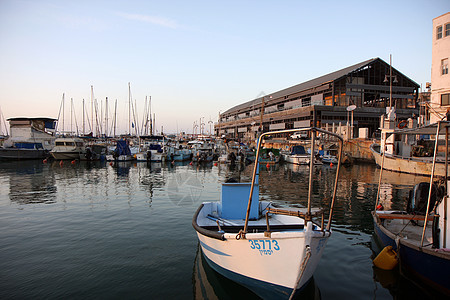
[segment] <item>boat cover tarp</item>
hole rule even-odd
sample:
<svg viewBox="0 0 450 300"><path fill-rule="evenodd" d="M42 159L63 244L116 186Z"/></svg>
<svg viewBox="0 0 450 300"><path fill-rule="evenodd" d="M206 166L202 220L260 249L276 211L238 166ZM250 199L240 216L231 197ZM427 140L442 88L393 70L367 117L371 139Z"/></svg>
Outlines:
<svg viewBox="0 0 450 300"><path fill-rule="evenodd" d="M159 153L162 153L163 151L161 145L157 144L150 144L148 148L150 150L155 150Z"/></svg>
<svg viewBox="0 0 450 300"><path fill-rule="evenodd" d="M131 155L131 151L126 140L121 140L117 141L116 149L115 150L115 154L119 156L120 155Z"/></svg>
<svg viewBox="0 0 450 300"><path fill-rule="evenodd" d="M293 146L291 153L291 155L300 155L307 154L304 147L300 145L295 145L297 146Z"/></svg>
<svg viewBox="0 0 450 300"><path fill-rule="evenodd" d="M15 148L26 149L43 149L42 143L30 143L22 142L18 142L14 144Z"/></svg>

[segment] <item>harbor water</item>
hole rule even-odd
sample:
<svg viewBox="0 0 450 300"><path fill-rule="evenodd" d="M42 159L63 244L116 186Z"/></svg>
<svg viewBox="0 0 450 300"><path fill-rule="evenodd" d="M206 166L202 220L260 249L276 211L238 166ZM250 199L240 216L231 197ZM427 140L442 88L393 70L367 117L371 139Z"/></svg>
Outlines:
<svg viewBox="0 0 450 300"><path fill-rule="evenodd" d="M220 184L231 177L242 182L251 180L252 165L245 167L209 164L198 166L187 163L167 164L127 162L112 164L104 162L69 162L16 161L0 163L0 299L252 299L257 297L248 290L214 272L205 262L200 251L196 234L192 226L192 216L202 201L219 201ZM341 168L342 170L331 236L312 281L298 297L303 299L416 299L426 297L426 291L412 284L396 271L382 271L373 267L372 237L373 229L371 214L377 192L379 170L373 165L356 165ZM280 165L260 167L260 194L263 199L273 201L282 206L301 206L306 204L309 166ZM382 186L381 195L385 206L400 208L405 207L410 187L425 178L392 173ZM330 200L336 171L336 166L323 165L314 167L313 202L318 205Z"/></svg>

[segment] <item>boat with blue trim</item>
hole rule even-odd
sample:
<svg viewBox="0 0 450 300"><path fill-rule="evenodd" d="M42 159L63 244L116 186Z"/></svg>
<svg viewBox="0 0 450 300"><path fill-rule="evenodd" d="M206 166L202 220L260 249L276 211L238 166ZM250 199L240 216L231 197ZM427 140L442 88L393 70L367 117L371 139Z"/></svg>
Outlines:
<svg viewBox="0 0 450 300"><path fill-rule="evenodd" d="M302 208L294 207L279 207L270 201L259 201L259 163L262 141L265 136L277 133L291 133L299 130L292 129L264 133L259 137L252 179L251 183L226 182L222 184L220 201L205 202L200 205L193 218L193 226L196 231L202 252L209 265L216 271L226 277L248 288L264 299L274 299L291 298L310 281L319 262L326 244L331 234L331 222L338 183L340 163L338 163L336 174L336 180L329 207L327 221L324 208L311 208L313 172L314 168L310 168L309 182L308 203L307 207ZM342 137L318 128L310 128L312 146L318 133L331 134L340 141L339 158L342 151Z"/></svg>
<svg viewBox="0 0 450 300"><path fill-rule="evenodd" d="M382 183L383 175L384 170L383 166L387 158L381 157L381 167L378 192L375 204L376 209L372 212L374 225L374 235L381 248L390 246L396 251L401 273L420 286L435 294L441 295L450 296L450 277L448 273L450 269L450 224L448 220L450 213L450 193L448 189L449 181L448 171L449 135L450 122L446 121L439 122L418 128L396 132L413 135L434 135L435 139L434 153L431 163L430 177L429 181L416 184L411 192L405 210L383 210L383 206L380 200L380 187ZM437 174L437 156L439 148L444 148L445 158L445 168L443 173ZM444 137L445 147L440 147L439 136ZM436 181L437 176L441 177Z"/></svg>

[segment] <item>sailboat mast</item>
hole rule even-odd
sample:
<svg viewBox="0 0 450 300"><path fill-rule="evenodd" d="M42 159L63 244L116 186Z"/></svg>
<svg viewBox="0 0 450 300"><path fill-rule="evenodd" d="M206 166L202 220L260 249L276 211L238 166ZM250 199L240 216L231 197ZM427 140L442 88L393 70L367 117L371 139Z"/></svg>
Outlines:
<svg viewBox="0 0 450 300"><path fill-rule="evenodd" d="M93 85L91 85L91 122L92 126L91 127L92 133L94 136L94 98Z"/></svg>
<svg viewBox="0 0 450 300"><path fill-rule="evenodd" d="M73 126L72 128L73 122L73 98L71 98L71 102L70 117L70 134L73 135Z"/></svg>
<svg viewBox="0 0 450 300"><path fill-rule="evenodd" d="M84 97L82 101L83 111L83 135L85 135L85 104Z"/></svg>
<svg viewBox="0 0 450 300"><path fill-rule="evenodd" d="M64 127L65 123L64 125L65 120L64 120L65 118L64 113L65 115L64 110L65 112L64 105L65 99L65 95L63 92L62 107L62 121L63 119L62 126L62 132L64 136L65 125Z"/></svg>
<svg viewBox="0 0 450 300"><path fill-rule="evenodd" d="M117 100L116 98L115 104L114 119L114 138L116 135L116 118L117 104Z"/></svg>
<svg viewBox="0 0 450 300"><path fill-rule="evenodd" d="M105 104L105 138L108 134L108 97L106 97Z"/></svg>
<svg viewBox="0 0 450 300"><path fill-rule="evenodd" d="M152 105L151 101L151 99L152 101L151 96L149 96L149 106L150 122L150 131L152 135L154 130L153 129L154 127L152 113L152 108L151 103Z"/></svg>
<svg viewBox="0 0 450 300"><path fill-rule="evenodd" d="M129 102L128 109L129 107L128 121L128 125L129 129L128 132L131 137L131 91L130 82L128 83L129 91Z"/></svg>

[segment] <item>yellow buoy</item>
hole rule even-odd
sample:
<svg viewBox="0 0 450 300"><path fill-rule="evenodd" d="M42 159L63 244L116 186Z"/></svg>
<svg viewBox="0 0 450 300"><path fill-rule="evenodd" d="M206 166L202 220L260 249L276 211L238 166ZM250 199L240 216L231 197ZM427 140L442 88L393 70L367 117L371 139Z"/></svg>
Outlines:
<svg viewBox="0 0 450 300"><path fill-rule="evenodd" d="M398 263L397 253L392 249L392 246L386 246L377 256L373 261L374 265L379 268L385 270L391 270L395 268Z"/></svg>

